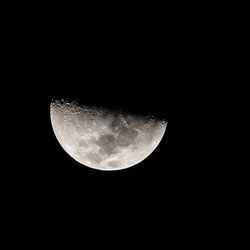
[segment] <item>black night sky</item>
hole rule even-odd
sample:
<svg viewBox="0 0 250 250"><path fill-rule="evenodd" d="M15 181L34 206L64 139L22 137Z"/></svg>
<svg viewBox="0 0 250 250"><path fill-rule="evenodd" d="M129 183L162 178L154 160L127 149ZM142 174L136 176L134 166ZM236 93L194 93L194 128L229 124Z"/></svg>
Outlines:
<svg viewBox="0 0 250 250"><path fill-rule="evenodd" d="M75 51L71 57L64 52L53 55L55 50L51 49L44 55L39 53L35 56L43 57L38 64L29 69L31 73L26 81L31 84L22 86L22 92L27 91L27 97L23 103L30 111L19 115L31 122L23 124L25 131L23 135L26 145L24 151L28 152L21 156L25 158L27 175L25 177L27 185L34 185L35 189L30 189L29 192L44 194L49 198L64 196L66 192L73 195L110 198L112 202L125 196L136 200L138 196L144 199L150 195L163 195L169 188L177 190L179 178L176 161L178 161L176 149L177 144L174 138L177 128L174 121L175 111L174 89L172 87L176 82L176 72L172 66L151 56L147 59L135 60L134 54L136 50L129 55L120 54L120 60L113 58L111 53L101 56L98 51L80 56ZM52 99L64 99L70 101L75 100L81 104L92 104L114 109L122 109L126 111L143 115L153 115L158 118L168 120L168 126L163 139L158 147L149 157L139 164L126 170L110 172L104 172L84 167L69 156L61 147L55 137L50 123L50 103Z"/></svg>
<svg viewBox="0 0 250 250"><path fill-rule="evenodd" d="M54 238L58 234L57 244L67 238L68 232L77 231L82 245L89 239L88 235L94 237L91 246L98 242L104 245L97 235L102 235L108 243L120 237L116 250L133 238L145 244L155 232L157 238L149 249L156 249L168 246L169 238L173 240L175 248L180 242L188 247L187 241L191 239L195 242L205 235L209 238L202 243L208 244L213 236L219 238L224 230L219 224L228 226L231 221L228 207L233 207L232 194L237 192L229 189L229 185L236 186L234 178L227 178L229 166L221 160L213 159L212 155L220 155L224 148L219 143L226 131L220 121L225 112L232 112L223 98L230 83L224 79L232 74L224 61L231 63L232 48L238 46L229 44L235 36L231 31L233 27L239 28L235 22L228 24L228 18L221 18L221 25L217 22L213 11L219 9L215 6L204 15L209 6L203 8L196 4L186 3L192 11L188 10L184 3L176 3L177 8L158 6L154 10L144 2L136 9L134 5L121 8L102 2L110 11L105 11L101 4L94 2L94 9L73 7L72 11L68 10L69 3L45 6L21 3L12 3L9 12L3 8L2 34L1 99L1 125L6 126L1 131L2 158L1 165L1 205L3 218L7 223L3 225L3 232L9 235L8 245L13 242L22 245L17 237L28 242L35 241L40 247L47 237ZM158 147L145 160L130 168L117 171L101 171L85 167L72 158L64 151L54 135L50 118L50 101L62 99L85 105L91 105L143 115L151 115L168 121L166 132ZM231 203L226 207L220 206L227 194ZM220 13L229 13L235 20L235 15L223 5ZM225 40L221 39L227 25L230 34ZM216 95L223 107L217 111ZM233 96L227 95L231 102L237 103ZM232 174L238 166L232 164ZM237 85L238 80L232 83L232 89ZM158 242L163 243L160 247L154 245ZM232 157L226 152L225 159ZM150 10L143 10L145 4Z"/></svg>
<svg viewBox="0 0 250 250"><path fill-rule="evenodd" d="M32 204L41 211L51 207L56 211L62 207L79 209L84 214L116 213L118 215L120 211L132 211L140 216L140 210L153 211L162 215L168 210L170 214L179 211L184 204L192 199L192 194L198 191L197 187L204 179L196 177L200 169L191 158L198 153L192 151L190 138L191 112L190 106L192 89L189 82L196 81L193 77L192 54L186 43L173 30L165 32L160 28L145 29L131 34L117 31L115 36L111 31L91 33L80 33L71 29L55 29L51 29L31 33L23 31L18 36L31 39L20 40L17 48L13 48L13 53L16 57L15 63L17 70L10 75L10 82L21 82L15 86L15 98L14 109L24 110L15 115L18 125L19 147L21 147L12 159L12 167L7 170L11 172L9 186L15 195L26 202ZM119 171L100 171L88 168L75 161L62 149L54 135L50 119L50 103L52 99L64 99L70 101L76 101L81 104L91 104L112 109L121 109L125 111L143 115L151 115L168 121L167 130L160 144L152 154L142 162L131 168ZM15 122L11 126L16 127Z"/></svg>

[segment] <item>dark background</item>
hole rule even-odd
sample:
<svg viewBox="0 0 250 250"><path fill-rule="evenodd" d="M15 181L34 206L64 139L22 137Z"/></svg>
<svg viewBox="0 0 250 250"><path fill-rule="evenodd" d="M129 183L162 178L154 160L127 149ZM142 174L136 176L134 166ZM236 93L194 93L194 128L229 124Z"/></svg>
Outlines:
<svg viewBox="0 0 250 250"><path fill-rule="evenodd" d="M234 55L246 55L235 41L242 43L241 34L246 34L233 11L227 9L230 4L219 6L176 3L175 7L169 6L134 5L121 7L95 4L94 8L70 6L62 3L55 6L33 6L19 2L2 11L1 45L1 127L1 137L2 155L0 180L2 185L1 200L4 233L10 237L7 244L34 241L39 245L47 239L54 239L59 235L57 242L62 242L71 232L84 243L95 236L90 245L119 240L119 248L134 239L142 244L152 240L154 250L156 244L169 245L169 241L178 244L199 244L198 239L204 244L220 238L229 243L227 231L232 229L232 209L239 204L232 199L232 195L239 196L237 178L233 176L239 164L226 164L225 160L232 157L220 142L228 140L231 148L231 132L226 125L236 118L230 111L239 111L235 105L237 95L227 93L228 87L234 89L239 82L239 75L233 67L240 61L234 59ZM145 115L151 114L168 121L168 127L160 144L150 156L138 165L122 171L104 172L84 167L64 152L55 137L51 126L49 110L51 99L75 100L83 104L93 104ZM225 125L220 120L229 112ZM226 235L226 240L222 237L223 231Z"/></svg>
<svg viewBox="0 0 250 250"><path fill-rule="evenodd" d="M38 193L53 201L66 195L79 197L76 202L82 203L81 197L87 196L96 201L101 199L112 207L116 202L123 201L129 206L141 199L145 201L159 196L161 202L165 202L165 196L172 195L180 186L179 168L185 169L185 167L176 164L178 157L179 145L174 137L179 138L177 121L178 115L182 90L175 94L179 84L177 79L184 74L178 62L180 54L175 54L179 49L166 39L152 35L150 39L141 35L124 35L127 39L118 39L119 33L115 35L108 33L99 38L88 39L88 36L76 37L72 35L66 39L63 32L59 33L50 31L54 34L38 37L32 36L32 42L25 40L18 52L18 71L14 73L16 79L20 79L20 84L15 87L17 106L21 105L25 111L18 113L18 120L21 124L23 140L26 144L22 146L24 153L19 155L24 159L24 169L19 172L23 177L24 171L24 183L27 187L28 192ZM134 167L123 171L111 172L103 172L87 168L78 163L65 153L57 141L53 133L50 120L49 106L52 99L63 99L70 101L75 100L82 104L93 104L115 109L121 108L126 111L146 115L150 114L169 121L166 133L160 145L146 160ZM26 37L24 32L21 37ZM116 37L117 41L113 41Z"/></svg>
<svg viewBox="0 0 250 250"><path fill-rule="evenodd" d="M203 155L205 150L200 143L207 131L201 129L203 108L194 114L194 110L199 106L209 88L205 85L210 82L208 69L203 60L211 51L211 47L202 42L209 39L201 32L206 24L193 30L193 25L176 17L168 18L161 14L152 21L122 22L117 23L113 20L106 22L92 20L91 23L72 19L70 23L62 19L50 20L41 18L34 22L30 18L25 22L15 22L6 39L8 43L6 50L8 54L5 65L11 65L6 82L7 88L2 92L7 98L8 129L13 131L15 144L7 146L8 162L3 169L9 174L4 175L6 195L10 202L10 210L16 213L15 207L19 207L18 214L23 212L30 218L32 214L42 222L52 220L62 224L64 219L70 217L77 221L81 219L85 222L98 221L100 225L112 224L116 230L116 225L126 223L132 230L135 224L151 223L169 224L174 233L180 223L191 220L193 215L202 212L204 207L209 207L207 200L213 184L208 185L210 176L216 173ZM126 111L146 115L150 114L168 121L167 130L160 144L152 154L142 162L135 166L125 170L109 172L100 171L88 168L75 161L63 150L54 135L50 120L50 103L52 99L63 99L70 101L77 101L82 104L92 104L114 109L120 108Z"/></svg>
<svg viewBox="0 0 250 250"><path fill-rule="evenodd" d="M98 203L99 198L109 207L121 202L127 203L130 207L140 199L149 199L165 193L168 188L169 182L173 182L171 175L176 179L174 165L175 158L172 154L176 149L171 148L171 141L175 132L171 131L174 123L171 119L171 98L171 84L167 79L167 73L160 72L156 63L150 63L151 57L146 61L141 60L134 64L131 54L131 59L121 56L120 60L112 62L112 53L109 53L101 64L95 63L91 66L87 63L81 67L77 65L79 61L75 61L73 65L67 61L74 61L74 57L65 57L63 61L58 61L53 68L53 72L45 72L42 77L38 103L39 115L35 110L34 115L39 131L39 138L37 142L36 129L31 129L34 134L32 141L36 157L39 161L39 171L35 170L38 180L42 181L40 176L47 182L43 192L56 192L57 197L64 196L68 191L73 195L89 197ZM55 137L50 122L49 106L52 99L63 99L70 101L77 101L82 104L92 104L114 109L122 109L126 111L146 115L151 114L159 118L168 120L169 124L165 135L159 147L144 161L136 166L129 169L115 172L104 172L87 168L77 162L64 152ZM97 62L101 55L96 51ZM34 163L29 163L32 169ZM91 53L89 61L94 54Z"/></svg>

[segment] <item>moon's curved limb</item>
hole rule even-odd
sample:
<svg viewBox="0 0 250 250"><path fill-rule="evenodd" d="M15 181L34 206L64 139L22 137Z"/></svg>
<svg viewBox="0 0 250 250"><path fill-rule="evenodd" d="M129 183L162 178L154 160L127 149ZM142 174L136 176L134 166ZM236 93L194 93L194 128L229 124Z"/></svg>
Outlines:
<svg viewBox="0 0 250 250"><path fill-rule="evenodd" d="M112 112L102 108L84 106L80 106L74 102L70 103L62 101L53 101L50 108L51 120L52 126L57 139L63 148L69 155L82 164L95 169L106 170L116 170L128 168L142 161L150 155L159 144L166 130L167 122L158 120L153 118L137 116L125 113Z"/></svg>

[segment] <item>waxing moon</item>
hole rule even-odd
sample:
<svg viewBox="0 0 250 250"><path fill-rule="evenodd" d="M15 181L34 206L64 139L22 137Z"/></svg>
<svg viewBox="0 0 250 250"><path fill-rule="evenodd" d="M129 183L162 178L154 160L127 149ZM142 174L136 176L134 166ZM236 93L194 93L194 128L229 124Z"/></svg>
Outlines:
<svg viewBox="0 0 250 250"><path fill-rule="evenodd" d="M52 101L50 108L50 114L52 126L56 137L64 150L73 158L77 161L86 166L94 169L105 170L118 170L125 169L137 164L145 159L153 152L160 142L165 132L167 126L167 122L153 117L144 117L127 113L110 111L106 109L92 106L79 106L76 102Z"/></svg>

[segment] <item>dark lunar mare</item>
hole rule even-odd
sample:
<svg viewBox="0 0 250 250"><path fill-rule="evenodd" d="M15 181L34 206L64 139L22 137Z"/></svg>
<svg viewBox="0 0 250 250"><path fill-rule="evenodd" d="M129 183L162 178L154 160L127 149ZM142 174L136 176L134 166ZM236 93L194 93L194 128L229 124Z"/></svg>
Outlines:
<svg viewBox="0 0 250 250"><path fill-rule="evenodd" d="M118 135L117 140L118 144L121 146L129 146L129 145L134 143L136 136L137 138L138 133L135 129L131 128L122 128L122 129Z"/></svg>
<svg viewBox="0 0 250 250"><path fill-rule="evenodd" d="M111 155L113 151L113 150L117 145L115 137L112 135L104 135L100 137L96 142L97 145L100 146L100 153L105 153L103 154Z"/></svg>

